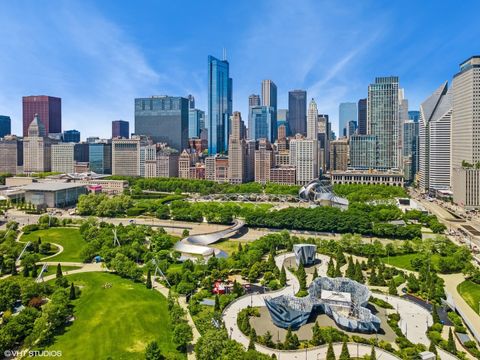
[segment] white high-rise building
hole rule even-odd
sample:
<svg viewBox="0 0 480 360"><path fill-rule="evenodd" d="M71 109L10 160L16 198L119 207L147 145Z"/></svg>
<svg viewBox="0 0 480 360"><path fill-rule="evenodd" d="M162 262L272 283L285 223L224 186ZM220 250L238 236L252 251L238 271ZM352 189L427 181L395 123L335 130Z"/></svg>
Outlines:
<svg viewBox="0 0 480 360"><path fill-rule="evenodd" d="M240 112L237 111L232 114L231 123L232 133L229 139L228 155L229 157L228 178L230 183L237 184L244 183L246 176L245 171L247 166L245 165L247 152L246 144L245 140L241 138L241 128L243 124Z"/></svg>
<svg viewBox="0 0 480 360"><path fill-rule="evenodd" d="M454 77L452 83L453 108L452 119L453 126L451 132L452 141L451 152L452 169L451 180L454 202L466 208L476 208L480 207L480 91L480 56L473 56L460 64L460 71Z"/></svg>
<svg viewBox="0 0 480 360"><path fill-rule="evenodd" d="M303 185L318 177L318 150L317 152L318 141L311 139L305 139L300 136L298 136L290 141L290 157L291 165L296 167L296 184Z"/></svg>
<svg viewBox="0 0 480 360"><path fill-rule="evenodd" d="M140 136L134 136L130 139L112 139L112 175L133 176L144 176L145 172L145 144Z"/></svg>
<svg viewBox="0 0 480 360"><path fill-rule="evenodd" d="M307 139L313 140L317 140L318 138L318 110L317 105L313 98L312 99L309 104L307 115Z"/></svg>
<svg viewBox="0 0 480 360"><path fill-rule="evenodd" d="M419 162L419 187L421 191L426 192L431 190L450 189L450 171L451 165L450 160L451 152L450 154L451 141L450 137L452 118L452 100L451 91L448 90L448 84L446 80L436 91L421 104L420 108L419 131L419 151L420 155Z"/></svg>
<svg viewBox="0 0 480 360"><path fill-rule="evenodd" d="M74 155L75 143L60 143L58 144L53 144L51 148L51 169L53 172L66 173L74 173L74 164L75 166Z"/></svg>
<svg viewBox="0 0 480 360"><path fill-rule="evenodd" d="M37 113L28 128L28 136L24 137L23 142L23 162L24 166L23 170L25 173L34 172L46 172L51 171L51 146L54 141L47 136L46 130L44 125L40 120Z"/></svg>

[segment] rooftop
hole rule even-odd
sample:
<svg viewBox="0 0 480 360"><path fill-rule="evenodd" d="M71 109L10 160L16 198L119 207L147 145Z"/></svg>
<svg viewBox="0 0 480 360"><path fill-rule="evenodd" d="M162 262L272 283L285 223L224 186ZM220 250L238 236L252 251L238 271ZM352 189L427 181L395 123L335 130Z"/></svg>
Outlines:
<svg viewBox="0 0 480 360"><path fill-rule="evenodd" d="M57 191L76 188L84 187L85 185L73 183L53 182L43 182L41 183L34 183L23 186L22 189L26 191Z"/></svg>

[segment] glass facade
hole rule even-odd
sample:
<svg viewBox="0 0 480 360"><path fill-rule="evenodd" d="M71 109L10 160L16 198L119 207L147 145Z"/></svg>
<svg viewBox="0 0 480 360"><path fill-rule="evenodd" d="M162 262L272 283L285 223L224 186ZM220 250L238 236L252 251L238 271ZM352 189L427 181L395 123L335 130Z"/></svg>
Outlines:
<svg viewBox="0 0 480 360"><path fill-rule="evenodd" d="M76 143L80 142L80 132L76 130L67 130L63 132L63 141L66 142L74 142Z"/></svg>
<svg viewBox="0 0 480 360"><path fill-rule="evenodd" d="M205 127L205 112L201 110L195 109L190 109L189 112L189 117L188 136L189 138L193 138L195 137L199 138L201 130Z"/></svg>
<svg viewBox="0 0 480 360"><path fill-rule="evenodd" d="M289 127L292 137L298 133L302 134L306 134L306 121L307 123L306 115L307 101L306 99L307 95L306 91L302 90L294 90L289 92L288 105L288 119Z"/></svg>
<svg viewBox="0 0 480 360"><path fill-rule="evenodd" d="M90 143L89 146L89 162L90 170L96 173L101 174L112 174L112 165L111 167L112 159L112 145L105 143Z"/></svg>
<svg viewBox="0 0 480 360"><path fill-rule="evenodd" d="M129 137L129 123L128 121L120 120L114 120L116 121L112 121L112 138L114 138L119 137L128 139Z"/></svg>
<svg viewBox="0 0 480 360"><path fill-rule="evenodd" d="M359 135L366 135L367 133L367 99L360 99L358 102L358 131Z"/></svg>
<svg viewBox="0 0 480 360"><path fill-rule="evenodd" d="M27 136L28 132L28 128L35 115L38 114L40 121L44 124L47 134L54 133L62 133L61 104L61 98L41 95L43 96L29 96L23 97L23 136Z"/></svg>
<svg viewBox="0 0 480 360"><path fill-rule="evenodd" d="M154 96L150 98L139 98L135 99L135 135L145 135L151 137L154 142L159 143L166 143L171 147L180 151L188 147L188 131L189 113L188 109L189 103L187 98L180 97L160 96Z"/></svg>
<svg viewBox="0 0 480 360"><path fill-rule="evenodd" d="M232 80L229 76L229 63L225 60L220 60L212 56L208 56L208 119L207 123L208 135L208 150L210 155L227 152L230 128L229 130L229 120L232 113Z"/></svg>
<svg viewBox="0 0 480 360"><path fill-rule="evenodd" d="M270 143L274 143L277 137L277 126L274 114L274 110L273 107L261 106L255 106L250 109L251 113L250 116L251 122L249 125L249 136L251 140L258 140L263 138L267 139Z"/></svg>
<svg viewBox="0 0 480 360"><path fill-rule="evenodd" d="M8 116L0 115L0 138L5 136L11 134L11 118Z"/></svg>
<svg viewBox="0 0 480 360"><path fill-rule="evenodd" d="M341 103L339 106L339 131L340 137L344 136L348 136L349 126L349 121L357 121L357 103L348 102L346 103Z"/></svg>

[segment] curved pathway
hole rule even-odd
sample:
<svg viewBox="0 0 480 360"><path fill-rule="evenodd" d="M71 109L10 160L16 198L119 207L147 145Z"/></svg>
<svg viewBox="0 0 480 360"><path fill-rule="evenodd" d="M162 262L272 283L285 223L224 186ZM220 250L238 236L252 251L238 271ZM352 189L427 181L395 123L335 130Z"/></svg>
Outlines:
<svg viewBox="0 0 480 360"><path fill-rule="evenodd" d="M286 269L287 281L287 286L282 289L264 294L251 294L242 296L231 303L224 309L222 317L226 328L232 339L240 343L247 349L249 342L249 338L242 333L238 327L237 322L238 313L243 309L249 306L258 307L265 306L264 298L270 297L295 294L299 287L299 282L295 275ZM416 304L400 298L381 294L373 293L372 295L388 302L393 305L400 315L399 327L408 339L415 343L421 343L427 346L430 343L426 335L427 327L432 324L433 320L430 314L427 310ZM322 359L326 358L327 347L325 346L301 350L289 351L272 349L257 343L255 348L262 353L270 355L275 354L278 359ZM350 354L356 356L358 347L359 356L370 354L372 347L360 344L351 343L348 345ZM321 264L317 268L318 274L325 277L328 266L329 257L325 255L317 254L317 258L321 260ZM390 360L398 360L399 358L395 355L376 347L377 358L381 359ZM294 256L294 253L288 253L277 256L275 260L277 267L282 268L285 259ZM448 353L438 349L441 360L451 360L458 358ZM333 346L336 354L340 354L341 348L341 344L337 344Z"/></svg>
<svg viewBox="0 0 480 360"><path fill-rule="evenodd" d="M218 231L209 233L199 234L188 236L176 243L174 247L175 250L180 252L205 256L211 256L214 254L218 257L225 257L227 256L225 252L219 249L208 246L235 233L245 225L244 221L236 218L233 225L225 229Z"/></svg>

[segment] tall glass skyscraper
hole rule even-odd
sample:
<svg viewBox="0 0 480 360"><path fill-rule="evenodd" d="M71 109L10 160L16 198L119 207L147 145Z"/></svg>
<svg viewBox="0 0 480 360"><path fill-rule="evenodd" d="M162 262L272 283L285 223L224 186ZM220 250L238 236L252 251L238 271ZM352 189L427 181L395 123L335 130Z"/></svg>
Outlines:
<svg viewBox="0 0 480 360"><path fill-rule="evenodd" d="M419 122L420 115L420 111L412 110L413 111L408 111L408 116L409 120L411 120L415 122Z"/></svg>
<svg viewBox="0 0 480 360"><path fill-rule="evenodd" d="M153 96L150 98L139 98L135 99L135 133L138 135L145 135L151 137L154 142L161 143L166 143L171 147L180 151L188 147L188 139L189 103L187 98L166 96Z"/></svg>
<svg viewBox="0 0 480 360"><path fill-rule="evenodd" d="M22 100L23 104L23 136L27 136L29 126L37 113L40 120L44 124L47 134L60 133L62 132L61 103L61 98L42 95L38 96L24 96Z"/></svg>
<svg viewBox="0 0 480 360"><path fill-rule="evenodd" d="M199 138L201 130L204 128L205 124L205 112L201 110L197 109L189 109L189 117L188 136L189 138L193 138L195 137Z"/></svg>
<svg viewBox="0 0 480 360"><path fill-rule="evenodd" d="M72 142L76 143L80 142L80 132L77 130L67 130L63 132L63 141L66 142Z"/></svg>
<svg viewBox="0 0 480 360"><path fill-rule="evenodd" d="M348 136L349 122L352 121L357 121L357 104L352 102L348 102L344 103L340 103L339 108L339 137Z"/></svg>
<svg viewBox="0 0 480 360"><path fill-rule="evenodd" d="M400 124L399 101L400 97L399 88L399 78L396 76L388 77L377 77L374 83L369 85L368 90L368 113L367 122L370 135L377 135L377 168L385 170L398 168L402 165L398 163L399 157L399 153L398 141L401 133Z"/></svg>
<svg viewBox="0 0 480 360"><path fill-rule="evenodd" d="M366 135L367 133L367 100L366 98L364 99L360 99L358 102L358 131L359 135Z"/></svg>
<svg viewBox="0 0 480 360"><path fill-rule="evenodd" d="M250 109L251 112L250 116L251 120L249 131L249 138L252 140L258 140L262 138L267 139L270 143L274 143L277 137L277 126L273 107L265 106L255 106Z"/></svg>
<svg viewBox="0 0 480 360"><path fill-rule="evenodd" d="M6 135L12 134L11 133L11 118L8 116L0 115L0 138L2 138Z"/></svg>
<svg viewBox="0 0 480 360"><path fill-rule="evenodd" d="M305 135L307 124L306 126L307 119L306 114L307 102L306 98L307 94L305 90L295 90L289 91L288 110L288 122L292 137L298 133Z"/></svg>
<svg viewBox="0 0 480 360"><path fill-rule="evenodd" d="M220 60L212 56L208 56L208 119L207 123L208 135L208 150L210 155L227 152L228 148L229 128L230 117L232 113L232 80L229 75L229 64L227 60Z"/></svg>
<svg viewBox="0 0 480 360"><path fill-rule="evenodd" d="M89 148L89 164L90 170L98 174L112 174L112 143L92 143L88 144Z"/></svg>

